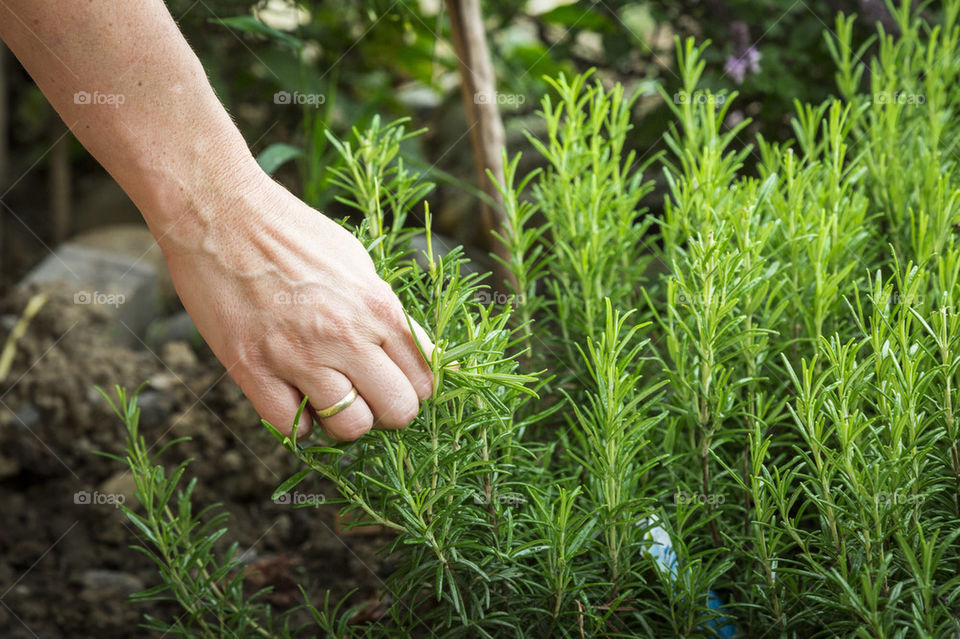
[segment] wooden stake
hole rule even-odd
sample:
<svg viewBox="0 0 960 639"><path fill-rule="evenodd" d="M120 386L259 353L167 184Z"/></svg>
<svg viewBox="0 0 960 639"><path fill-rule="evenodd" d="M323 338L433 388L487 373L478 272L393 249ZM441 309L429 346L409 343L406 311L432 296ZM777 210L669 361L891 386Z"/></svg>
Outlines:
<svg viewBox="0 0 960 639"><path fill-rule="evenodd" d="M505 133L496 95L496 79L483 23L480 0L445 0L450 19L453 44L458 58L464 104L480 187L496 203L495 207L483 203L482 226L485 240L496 255L508 263L510 258L508 247L490 234L495 230L503 234L508 230L508 222L503 214L502 197L486 172L490 171L499 183L504 179L503 152L505 145ZM509 271L498 264L496 270L496 284L498 291L507 292L516 283Z"/></svg>

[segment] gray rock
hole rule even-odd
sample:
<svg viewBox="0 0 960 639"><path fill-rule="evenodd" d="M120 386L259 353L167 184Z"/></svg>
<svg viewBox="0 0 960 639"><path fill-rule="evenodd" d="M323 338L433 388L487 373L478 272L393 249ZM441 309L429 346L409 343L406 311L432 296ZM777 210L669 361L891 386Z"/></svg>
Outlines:
<svg viewBox="0 0 960 639"><path fill-rule="evenodd" d="M40 422L41 416L35 405L29 402L25 402L18 408L12 421L13 425L18 427L32 429Z"/></svg>
<svg viewBox="0 0 960 639"><path fill-rule="evenodd" d="M183 383L174 374L164 370L154 375L149 378L149 388L158 392L165 393L170 392Z"/></svg>
<svg viewBox="0 0 960 639"><path fill-rule="evenodd" d="M148 325L158 312L158 291L156 270L149 262L111 251L83 246L69 242L61 245L30 271L18 284L23 288L39 287L72 297L75 304L94 307L116 321L117 330L113 331L121 340L134 344L143 339Z"/></svg>
<svg viewBox="0 0 960 639"><path fill-rule="evenodd" d="M219 464L224 471L231 472L238 472L244 468L244 460L242 455L236 450L228 450L223 455Z"/></svg>
<svg viewBox="0 0 960 639"><path fill-rule="evenodd" d="M133 575L119 571L98 569L94 569L83 572L79 581L87 588L102 593L108 593L125 597L144 589L144 584L139 578Z"/></svg>
<svg viewBox="0 0 960 639"><path fill-rule="evenodd" d="M176 308L167 304L175 304L177 299L165 258L147 227L141 223L118 223L99 226L73 237L70 242L81 246L108 251L147 264L155 270L164 308ZM136 219L141 218L137 212Z"/></svg>
<svg viewBox="0 0 960 639"><path fill-rule="evenodd" d="M198 362L197 356L189 344L183 341L167 343L159 352L159 357L165 364L177 374L192 369Z"/></svg>
<svg viewBox="0 0 960 639"><path fill-rule="evenodd" d="M111 501L122 503L133 510L137 504L135 496L136 486L134 476L128 471L118 471L104 482L100 485L99 492L105 495L115 497ZM122 501L118 498L122 494Z"/></svg>
<svg viewBox="0 0 960 639"><path fill-rule="evenodd" d="M237 555L235 560L241 565L248 565L253 563L259 559L259 554L255 547L251 546Z"/></svg>
<svg viewBox="0 0 960 639"><path fill-rule="evenodd" d="M159 391L146 388L139 394L137 402L140 409L140 425L149 428L153 428L165 424L170 416L173 415L177 407L175 399L171 396Z"/></svg>
<svg viewBox="0 0 960 639"><path fill-rule="evenodd" d="M200 338L199 334L192 320L185 311L181 311L171 316L160 318L151 323L147 330L147 341L151 348L156 349L169 343L181 341L191 343L197 342Z"/></svg>

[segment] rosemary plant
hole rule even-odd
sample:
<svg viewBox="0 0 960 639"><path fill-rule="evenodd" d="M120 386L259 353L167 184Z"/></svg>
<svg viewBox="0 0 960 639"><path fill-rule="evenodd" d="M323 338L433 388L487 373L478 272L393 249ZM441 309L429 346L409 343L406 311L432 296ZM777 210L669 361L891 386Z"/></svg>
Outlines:
<svg viewBox="0 0 960 639"><path fill-rule="evenodd" d="M224 528L216 512L193 513L189 484L177 494L184 466L169 475L148 458L136 428L136 401L121 394L116 408L131 432L126 462L135 474L143 515L128 510L160 568L162 582L139 598L172 597L187 614L170 624L151 618L148 624L187 636L314 636L318 630L337 637L944 636L960 632L960 462L956 388L960 366L960 172L956 145L960 131L960 0L948 0L919 14L906 1L897 10L898 35L880 31L871 43L852 43L852 18L840 16L825 38L837 65L838 97L819 105L797 104L793 141L738 144L746 124L726 125L735 94L700 92L704 44L676 43L683 93L663 96L677 118L665 135L669 153L643 162L627 149L634 98L587 75L552 80L553 94L541 103L548 134L530 141L543 158L543 169L522 177L510 158L501 190L509 223L502 233L517 288L508 305L482 304L483 277L465 274L460 251L438 256L432 249L427 207L427 249L417 256L410 248L411 220L431 186L402 162L403 123L374 124L348 141L329 140L344 159L331 178L364 219L356 230L414 318L434 331L436 391L409 429L377 432L349 445L299 444L266 426L304 467L278 488L278 496L315 474L333 482L352 521L388 527L398 564L388 583L393 602L379 624L349 625L349 602L304 603L316 626L295 627L259 599L243 598L233 552L215 553ZM662 172L667 186L662 217L649 216L639 203L651 193L654 172Z"/></svg>

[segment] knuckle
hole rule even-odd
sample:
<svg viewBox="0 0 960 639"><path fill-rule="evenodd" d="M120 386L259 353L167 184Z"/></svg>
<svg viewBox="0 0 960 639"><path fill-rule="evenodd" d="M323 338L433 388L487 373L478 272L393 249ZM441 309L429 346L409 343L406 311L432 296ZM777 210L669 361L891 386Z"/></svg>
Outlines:
<svg viewBox="0 0 960 639"><path fill-rule="evenodd" d="M259 342L253 343L238 341L230 344L228 348L221 354L217 353L218 358L226 367L230 375L246 393L254 389L260 382L265 374L269 373L268 354L265 350L264 345Z"/></svg>
<svg viewBox="0 0 960 639"><path fill-rule="evenodd" d="M367 299L367 303L371 310L377 315L388 320L393 320L397 318L402 314L399 300L389 285L381 280L370 287Z"/></svg>
<svg viewBox="0 0 960 639"><path fill-rule="evenodd" d="M347 319L340 314L334 314L327 316L317 314L310 319L310 331L314 339L321 340L329 339L335 337L339 332L343 331L347 324Z"/></svg>
<svg viewBox="0 0 960 639"><path fill-rule="evenodd" d="M256 357L258 361L262 363L263 368L277 371L283 368L283 364L293 361L293 355L297 352L288 339L274 335L266 337L258 347Z"/></svg>
<svg viewBox="0 0 960 639"><path fill-rule="evenodd" d="M358 330L356 325L348 324L330 338L336 341L340 346L345 347L346 350L359 356L363 353L370 343L370 337Z"/></svg>
<svg viewBox="0 0 960 639"><path fill-rule="evenodd" d="M343 345L352 350L361 345L364 341L357 328L357 323L351 313L336 313L328 316L318 317L315 321L314 331L316 343L337 344Z"/></svg>

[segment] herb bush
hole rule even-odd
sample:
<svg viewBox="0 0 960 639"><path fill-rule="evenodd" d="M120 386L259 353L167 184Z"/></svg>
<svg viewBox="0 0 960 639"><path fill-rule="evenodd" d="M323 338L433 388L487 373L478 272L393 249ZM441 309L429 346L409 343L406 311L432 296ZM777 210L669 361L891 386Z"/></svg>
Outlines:
<svg viewBox="0 0 960 639"><path fill-rule="evenodd" d="M906 3L896 13L900 37L879 32L869 69L859 62L849 18L839 17L829 39L840 97L818 105L797 104L793 144L758 139L755 149L729 150L743 125L725 131L721 125L735 95L669 103L677 118L666 133L670 154L645 160L625 152L633 98L583 77L557 79L541 106L549 135L531 141L547 161L544 169L521 178L512 158L502 189L512 228L505 233L519 290L499 305L479 276L463 274L461 253L411 255L406 219L430 188L403 164L398 145L408 136L400 124L374 125L349 143L332 141L346 160L333 178L364 218L357 231L412 316L434 332L436 391L413 425L402 431L377 431L350 445L298 444L267 426L304 467L277 490L282 494L319 475L335 484L352 519L391 528L398 564L387 585L395 600L380 624L350 625L348 603L305 604L313 622L300 626L256 597L244 599L234 551L214 552L225 530L221 514L191 510L191 484L179 488L185 465L166 472L138 434L136 400L121 393L115 406L130 430L126 459L136 477L141 512L126 511L148 541L164 582L138 597L175 599L186 613L173 622L148 618L150 626L182 636L492 637L603 636L945 636L959 631L960 464L954 394L960 365L960 251L954 229L960 218L960 178L955 147L960 126L960 0L949 0L937 25L921 20ZM704 47L678 42L679 67L686 92L697 95ZM655 221L638 206L659 170L670 185L663 218Z"/></svg>

